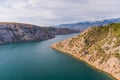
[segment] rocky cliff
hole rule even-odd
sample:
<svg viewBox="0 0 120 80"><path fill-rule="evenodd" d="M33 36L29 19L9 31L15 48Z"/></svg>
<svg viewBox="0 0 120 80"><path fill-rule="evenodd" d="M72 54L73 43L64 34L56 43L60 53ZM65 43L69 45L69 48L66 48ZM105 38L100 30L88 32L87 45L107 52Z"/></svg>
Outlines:
<svg viewBox="0 0 120 80"><path fill-rule="evenodd" d="M0 44L10 43L17 42L22 42L35 41L39 41L46 40L52 38L56 37L55 36L55 35L60 34L68 34L76 32L79 32L77 31L65 28L58 28L42 27L34 25L27 24L17 23L11 23L1 22L0 25Z"/></svg>
<svg viewBox="0 0 120 80"><path fill-rule="evenodd" d="M116 79L120 80L120 23L114 23L109 25L97 27L92 27L87 29L80 34L76 36L65 40L60 42L54 44L50 46L55 49L66 53L71 55L80 60L82 60L95 67L110 74L116 78Z"/></svg>

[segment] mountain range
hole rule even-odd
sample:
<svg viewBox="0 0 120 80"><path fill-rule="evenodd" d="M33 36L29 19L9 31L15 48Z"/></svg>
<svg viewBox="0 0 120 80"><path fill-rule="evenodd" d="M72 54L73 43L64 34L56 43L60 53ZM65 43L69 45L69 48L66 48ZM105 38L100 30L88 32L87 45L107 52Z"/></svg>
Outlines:
<svg viewBox="0 0 120 80"><path fill-rule="evenodd" d="M120 18L115 18L111 19L107 19L99 21L91 22L90 21L82 22L75 23L69 24L62 24L54 26L51 27L62 28L68 28L78 30L84 30L89 27L94 26L98 26L105 25L113 23L119 23L120 22Z"/></svg>

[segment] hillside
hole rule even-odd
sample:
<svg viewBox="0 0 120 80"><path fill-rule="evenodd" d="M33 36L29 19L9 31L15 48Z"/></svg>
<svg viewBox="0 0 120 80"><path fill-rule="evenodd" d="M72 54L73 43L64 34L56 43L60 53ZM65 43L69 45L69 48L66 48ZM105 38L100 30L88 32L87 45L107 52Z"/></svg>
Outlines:
<svg viewBox="0 0 120 80"><path fill-rule="evenodd" d="M106 24L116 23L120 22L120 18L116 18L112 19L107 19L99 21L91 22L89 21L85 22L81 22L69 24L61 24L53 27L64 28L68 28L78 30L84 30L89 27L95 26L108 25Z"/></svg>
<svg viewBox="0 0 120 80"><path fill-rule="evenodd" d="M95 27L91 27L87 29L80 34L76 36L65 40L60 42L54 43L56 44L51 45L52 48L66 53L71 55L74 56L74 57L84 61L93 66L96 67L96 68L111 74L112 75L119 80L120 80L120 23L112 23L114 24L111 24L104 26Z"/></svg>
<svg viewBox="0 0 120 80"><path fill-rule="evenodd" d="M5 22L0 22L0 44L10 43L17 42L22 42L35 41L39 41L46 40L52 38L56 37L55 36L55 35L62 34L69 34L79 32L79 31L69 29L65 28L58 28L46 27L42 27L34 25L28 24L19 23Z"/></svg>

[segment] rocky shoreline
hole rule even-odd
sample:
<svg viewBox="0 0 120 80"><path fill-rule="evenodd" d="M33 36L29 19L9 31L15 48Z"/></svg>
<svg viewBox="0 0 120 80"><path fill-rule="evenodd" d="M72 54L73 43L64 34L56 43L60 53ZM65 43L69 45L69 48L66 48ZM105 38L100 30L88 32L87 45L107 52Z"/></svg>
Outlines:
<svg viewBox="0 0 120 80"><path fill-rule="evenodd" d="M76 55L72 55L72 53L67 53L64 49L64 51L60 49L58 49L54 47L53 46L52 44L50 47L55 50L59 51L65 54L69 55L74 58L85 63L92 68L100 71L101 72L108 74L111 78L115 80L120 80L115 77L115 76L108 72L102 70L102 69L95 65L90 63L90 62L87 61L83 58L78 58L78 56Z"/></svg>
<svg viewBox="0 0 120 80"><path fill-rule="evenodd" d="M63 41L52 44L50 47L61 52L63 52L72 56L80 60L81 61L83 61L99 70L103 71L109 74L115 78L115 79L120 80L120 40L119 36L120 34L119 32L120 28L119 26L120 24L109 24L111 25L100 27L96 27L88 28L88 29L84 31L80 34L71 38L64 40ZM117 30L119 31L116 31Z"/></svg>
<svg viewBox="0 0 120 80"><path fill-rule="evenodd" d="M112 75L112 74L102 70L102 69L99 68L94 65L92 65L92 64L88 62L83 59L81 59L74 55L69 54L71 53L66 53L66 51L63 51L55 48L51 45L50 47L55 50L63 53L63 54L67 54L67 55L72 57L77 60L83 62L90 67L101 72L106 74L112 78L114 80L119 80L117 78Z"/></svg>
<svg viewBox="0 0 120 80"><path fill-rule="evenodd" d="M39 26L28 24L19 23L15 23L7 22L9 23L5 22L0 22L0 44L12 43L19 42L26 42L33 41L31 42L37 41L41 41L50 39L55 37L55 35L66 34L77 33L80 31L74 30L73 30L65 28L60 28L44 27Z"/></svg>

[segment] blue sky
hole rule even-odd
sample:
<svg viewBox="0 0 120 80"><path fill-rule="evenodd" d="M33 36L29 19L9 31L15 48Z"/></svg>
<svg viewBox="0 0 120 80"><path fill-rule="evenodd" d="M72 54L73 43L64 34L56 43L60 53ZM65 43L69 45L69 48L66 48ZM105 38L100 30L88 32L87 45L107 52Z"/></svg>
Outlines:
<svg viewBox="0 0 120 80"><path fill-rule="evenodd" d="M21 22L28 23L45 26L52 25L67 23L77 22L84 21L92 21L105 19L114 18L120 17L120 9L119 11L120 4L120 0L0 0L0 22Z"/></svg>

